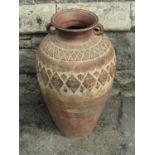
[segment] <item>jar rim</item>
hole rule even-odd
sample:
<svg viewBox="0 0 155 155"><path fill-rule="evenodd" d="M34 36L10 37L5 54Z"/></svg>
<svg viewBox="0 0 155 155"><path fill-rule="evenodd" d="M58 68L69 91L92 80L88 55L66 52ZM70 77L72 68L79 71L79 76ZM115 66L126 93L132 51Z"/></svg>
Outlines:
<svg viewBox="0 0 155 155"><path fill-rule="evenodd" d="M62 10L58 12L57 12L52 16L51 21L52 25L57 29L68 32L82 32L90 30L94 28L95 28L98 23L99 20L97 15L94 13L90 11L82 9L65 9L63 10ZM66 23L68 22L68 24L70 19L66 19L65 15L66 16L67 16L70 15L69 18L73 17L71 18L75 21L76 21L76 17L77 18L86 23L87 20L87 26L84 26L80 28L69 28L62 25L64 24L60 23L63 22L65 23L65 20L67 20L69 21L66 21ZM60 20L61 22L59 22Z"/></svg>

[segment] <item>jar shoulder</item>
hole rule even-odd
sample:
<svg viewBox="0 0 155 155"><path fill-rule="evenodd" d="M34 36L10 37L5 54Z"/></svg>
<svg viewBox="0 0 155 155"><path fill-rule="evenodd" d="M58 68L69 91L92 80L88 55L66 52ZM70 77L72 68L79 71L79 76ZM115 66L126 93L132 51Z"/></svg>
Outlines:
<svg viewBox="0 0 155 155"><path fill-rule="evenodd" d="M50 57L57 59L69 61L83 61L93 59L102 56L111 49L113 49L113 47L110 40L109 39L106 35L101 36L93 35L91 38L84 42L67 42L62 40L57 37L57 35L52 35L48 34L42 41L39 47L39 51L43 53L48 55Z"/></svg>

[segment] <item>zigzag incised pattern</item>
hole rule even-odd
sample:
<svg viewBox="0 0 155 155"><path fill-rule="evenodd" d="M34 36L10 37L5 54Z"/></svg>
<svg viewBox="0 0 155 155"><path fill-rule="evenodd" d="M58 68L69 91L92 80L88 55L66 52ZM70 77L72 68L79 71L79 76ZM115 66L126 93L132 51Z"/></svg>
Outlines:
<svg viewBox="0 0 155 155"><path fill-rule="evenodd" d="M65 43L58 38L56 36L54 39L49 35L47 35L44 39L44 40L41 44L39 50L41 51L39 52L44 52L47 56L56 59L58 59L66 61L84 61L94 59L100 56L101 56L108 51L108 50L111 46L111 44L109 40L108 40L106 36L102 37L96 37L96 36L91 38L85 43L86 42L80 43L75 43L71 44Z"/></svg>

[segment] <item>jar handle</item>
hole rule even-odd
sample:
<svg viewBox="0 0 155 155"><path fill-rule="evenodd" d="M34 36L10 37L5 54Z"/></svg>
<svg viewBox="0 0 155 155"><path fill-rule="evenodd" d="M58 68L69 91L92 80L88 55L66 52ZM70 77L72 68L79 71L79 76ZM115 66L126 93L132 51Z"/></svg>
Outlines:
<svg viewBox="0 0 155 155"><path fill-rule="evenodd" d="M102 24L98 23L94 29L94 33L97 35L102 35L104 32L104 28Z"/></svg>
<svg viewBox="0 0 155 155"><path fill-rule="evenodd" d="M54 33L55 31L54 27L55 28L52 23L48 23L46 26L46 31L49 33ZM51 28L52 26L53 28L53 30L51 30Z"/></svg>

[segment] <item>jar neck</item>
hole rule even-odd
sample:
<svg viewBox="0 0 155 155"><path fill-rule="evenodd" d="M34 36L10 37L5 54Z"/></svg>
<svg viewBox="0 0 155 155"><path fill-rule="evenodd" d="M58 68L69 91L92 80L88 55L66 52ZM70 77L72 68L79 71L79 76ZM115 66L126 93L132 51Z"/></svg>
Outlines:
<svg viewBox="0 0 155 155"><path fill-rule="evenodd" d="M79 32L69 32L57 29L56 28L56 32L58 36L61 40L72 42L77 41L82 42L83 41L87 41L93 34L93 30L92 29L90 30Z"/></svg>

